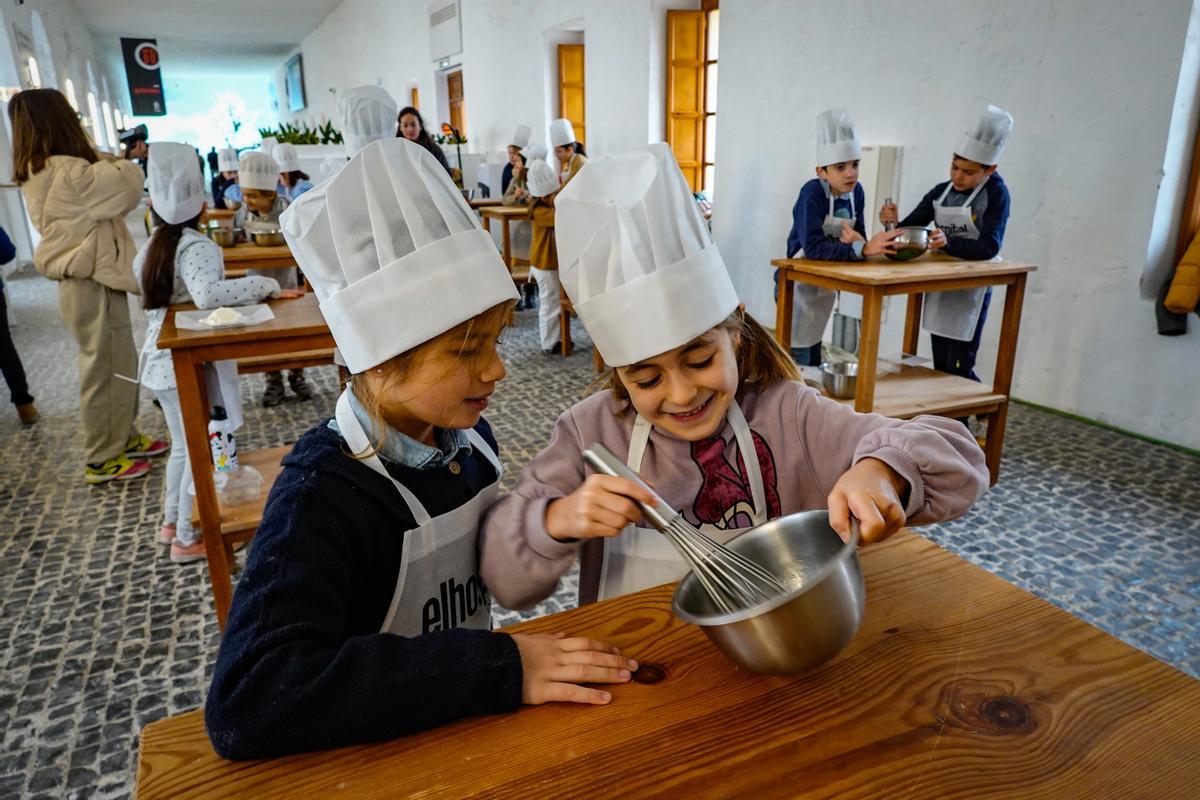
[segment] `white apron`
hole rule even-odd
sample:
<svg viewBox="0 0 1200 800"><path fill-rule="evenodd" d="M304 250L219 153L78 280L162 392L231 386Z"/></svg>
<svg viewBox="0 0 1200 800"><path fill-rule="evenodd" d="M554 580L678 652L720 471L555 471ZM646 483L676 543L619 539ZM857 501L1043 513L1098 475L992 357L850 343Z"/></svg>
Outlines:
<svg viewBox="0 0 1200 800"><path fill-rule="evenodd" d="M487 457L497 471L497 479L464 505L433 518L412 492L389 475L376 454L361 461L391 481L414 516L417 527L403 532L402 558L392 599L380 631L408 637L456 627L491 630L490 596L478 573L477 537L481 516L498 494L501 465L496 454L477 432L473 429L465 431L473 447ZM342 436L353 453L362 453L370 444L351 407L348 388L337 401L336 418Z"/></svg>
<svg viewBox="0 0 1200 800"><path fill-rule="evenodd" d="M239 429L243 423L242 405L236 359L206 363L204 368L209 407L220 406L224 408L233 431ZM138 368L135 382L141 384L146 358L158 350L156 343L164 321L167 308L150 310L147 314L148 324L146 337L139 355Z"/></svg>
<svg viewBox="0 0 1200 800"><path fill-rule="evenodd" d="M689 569L667 537L654 528L638 528L631 525L616 537L605 538L598 599L604 600L682 579ZM760 467L750 428L738 404L735 400L729 407L728 417L735 434L738 450L746 466L754 508L753 521L756 526L767 521L768 509ZM652 425L639 415L634 425L626 463L635 472L639 471ZM732 529L705 533L723 544L746 529Z"/></svg>
<svg viewBox="0 0 1200 800"><path fill-rule="evenodd" d="M925 294L922 327L931 333L959 341L971 341L978 321L987 287L974 288L930 293ZM985 178L960 207L947 207L942 204L954 184L949 183L943 193L934 204L935 223L949 237L975 240L979 238L980 232L972 219L971 204L987 182Z"/></svg>
<svg viewBox="0 0 1200 800"><path fill-rule="evenodd" d="M835 304L836 292L808 284L796 283L791 344L792 347L809 347L821 341L829 318ZM829 201L829 211L822 224L822 231L828 238L839 239L843 229L843 222L848 222L853 229L857 221L853 192L850 193L851 218L834 217L834 198L827 186L823 186ZM802 250L797 256L803 257Z"/></svg>

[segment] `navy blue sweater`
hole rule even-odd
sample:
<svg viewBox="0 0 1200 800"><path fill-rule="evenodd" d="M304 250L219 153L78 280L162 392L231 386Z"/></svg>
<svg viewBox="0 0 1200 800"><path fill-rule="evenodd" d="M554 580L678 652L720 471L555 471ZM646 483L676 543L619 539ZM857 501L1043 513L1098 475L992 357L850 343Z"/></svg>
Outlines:
<svg viewBox="0 0 1200 800"><path fill-rule="evenodd" d="M414 519L391 482L347 454L343 440L323 422L303 435L283 461L284 467L271 491L242 576L239 580L205 707L206 726L216 752L230 759L263 758L392 738L429 728L465 716L516 709L521 703L522 669L517 645L509 635L457 628L411 638L379 633L395 589L405 531L414 527ZM384 462L392 476L409 488L435 517L462 505L495 479L495 469L483 455L473 451L456 477L448 468L413 470ZM476 429L494 447L490 426L482 419Z"/></svg>
<svg viewBox="0 0 1200 800"><path fill-rule="evenodd" d="M966 260L987 260L996 256L1000 251L1010 210L1010 196L1004 181L998 173L993 173L984 187L972 204L975 224L980 233L979 238L974 240L961 237L949 237L944 251L947 255ZM901 226L925 226L934 221L934 204L941 196L950 182L946 181L938 184L927 193L915 209L898 224Z"/></svg>
<svg viewBox="0 0 1200 800"><path fill-rule="evenodd" d="M805 258L838 261L861 261L852 244L841 243L840 239L827 237L822 229L822 225L830 210L829 201L820 179L813 178L802 187L792 211L793 223L787 242L787 257L791 258L802 249ZM860 183L853 190L856 219L854 228L865 237L865 193ZM849 217L850 203L848 198L835 199L834 209L844 209Z"/></svg>

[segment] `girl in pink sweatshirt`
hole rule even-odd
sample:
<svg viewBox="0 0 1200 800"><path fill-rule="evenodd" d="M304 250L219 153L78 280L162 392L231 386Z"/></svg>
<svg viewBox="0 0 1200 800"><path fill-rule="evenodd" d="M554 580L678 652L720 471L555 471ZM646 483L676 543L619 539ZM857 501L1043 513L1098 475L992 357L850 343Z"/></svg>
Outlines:
<svg viewBox="0 0 1200 800"><path fill-rule="evenodd" d="M848 537L850 515L860 519L863 543L879 541L903 527L956 518L966 512L989 484L983 453L962 424L932 415L905 421L856 412L802 383L788 354L741 305L668 147L660 143L636 152L593 159L559 196L559 255L563 284L605 361L614 367L603 390L574 405L558 419L549 445L525 467L514 490L495 504L485 517L481 547L482 577L500 605L524 609L550 594L578 556L581 604L680 579L688 570L665 537L647 526L634 500L647 499L633 482L594 473L586 467L581 452L598 441L623 458L693 525L722 542L750 527L801 510L829 508L832 527Z"/></svg>

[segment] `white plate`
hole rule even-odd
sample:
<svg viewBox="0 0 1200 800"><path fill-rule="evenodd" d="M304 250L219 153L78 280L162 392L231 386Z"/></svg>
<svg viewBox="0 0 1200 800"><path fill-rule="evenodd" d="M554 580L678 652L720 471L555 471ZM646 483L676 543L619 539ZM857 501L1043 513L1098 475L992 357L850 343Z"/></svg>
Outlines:
<svg viewBox="0 0 1200 800"><path fill-rule="evenodd" d="M240 314L238 319L227 323L215 324L204 321L215 309L177 312L175 316L175 327L186 330L199 331L249 326L264 323L276 317L270 307L263 303L232 308Z"/></svg>

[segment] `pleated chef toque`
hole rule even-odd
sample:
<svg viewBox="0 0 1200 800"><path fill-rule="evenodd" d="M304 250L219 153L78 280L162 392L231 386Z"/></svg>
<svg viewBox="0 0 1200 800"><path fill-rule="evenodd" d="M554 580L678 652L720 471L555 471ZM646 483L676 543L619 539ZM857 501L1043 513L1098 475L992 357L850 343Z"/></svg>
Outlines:
<svg viewBox="0 0 1200 800"><path fill-rule="evenodd" d="M206 194L194 148L186 144L174 142L155 142L150 149L147 168L150 198L153 210L167 224L179 224L192 219L200 213L206 200Z"/></svg>
<svg viewBox="0 0 1200 800"><path fill-rule="evenodd" d="M398 107L389 93L379 86L365 85L349 89L339 94L338 106L343 128L342 132L347 157L352 157L370 142L380 139L394 137L396 132Z"/></svg>
<svg viewBox="0 0 1200 800"><path fill-rule="evenodd" d="M527 177L527 186L530 194L536 197L544 197L558 190L561 186L558 175L552 167L544 160L535 160L527 165L528 172Z"/></svg>
<svg viewBox="0 0 1200 800"><path fill-rule="evenodd" d="M477 218L440 163L420 145L399 137L369 143L330 180L298 198L281 217L283 232L300 268L313 286L324 317L350 372L359 373L409 350L500 303L518 299L518 293L490 235L483 231Z"/></svg>
<svg viewBox="0 0 1200 800"><path fill-rule="evenodd" d="M740 303L721 256L702 219L696 203L668 145L661 142L636 151L593 157L556 197L556 233L561 280L579 316L605 360L610 366L626 366L682 346L724 320Z"/></svg>
<svg viewBox="0 0 1200 800"><path fill-rule="evenodd" d="M552 147L566 146L574 143L577 141L572 123L567 119L561 118L553 121L550 126L549 139Z"/></svg>
<svg viewBox="0 0 1200 800"><path fill-rule="evenodd" d="M997 164L1012 130L1014 122L1012 115L1003 109L990 104L978 119L974 128L963 134L955 151L959 155L969 160L988 166Z"/></svg>
<svg viewBox="0 0 1200 800"><path fill-rule="evenodd" d="M817 116L816 133L817 137L816 166L825 167L834 164L855 160L861 158L861 147L856 136L852 120L846 111L839 109L829 109Z"/></svg>
<svg viewBox="0 0 1200 800"><path fill-rule="evenodd" d="M530 166L532 161L539 160L545 160L548 154L546 147L537 143L529 143L521 149L520 154L525 157L528 166Z"/></svg>
<svg viewBox="0 0 1200 800"><path fill-rule="evenodd" d="M277 189L280 171L275 161L271 156L259 151L249 151L242 154L238 166L238 184L243 191L247 189L267 191L273 191Z"/></svg>
<svg viewBox="0 0 1200 800"><path fill-rule="evenodd" d="M218 171L222 172L229 171L237 171L239 163L237 150L233 148L225 148L218 151Z"/></svg>
<svg viewBox="0 0 1200 800"><path fill-rule="evenodd" d="M301 170L298 149L293 145L289 143L281 143L276 145L271 155L275 160L279 168L279 172L286 173Z"/></svg>
<svg viewBox="0 0 1200 800"><path fill-rule="evenodd" d="M518 125L513 133L510 145L521 149L525 147L530 143L532 135L532 130L530 126L526 125Z"/></svg>

